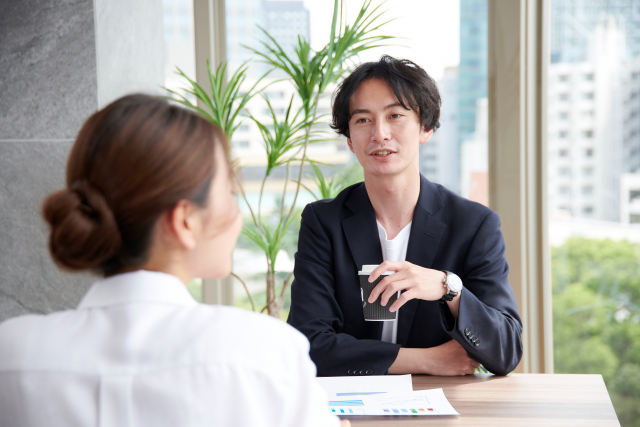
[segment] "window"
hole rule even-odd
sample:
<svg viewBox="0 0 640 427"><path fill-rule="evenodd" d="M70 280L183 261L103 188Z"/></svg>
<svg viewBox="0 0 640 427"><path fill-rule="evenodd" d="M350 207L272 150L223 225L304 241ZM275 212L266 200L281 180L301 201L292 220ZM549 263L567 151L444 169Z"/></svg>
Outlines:
<svg viewBox="0 0 640 427"><path fill-rule="evenodd" d="M241 140L241 141L236 142L237 146L245 148L250 146L250 142L245 140Z"/></svg>
<svg viewBox="0 0 640 427"><path fill-rule="evenodd" d="M558 88L550 84L547 90L548 122L552 123L558 111L568 111L572 118L578 115L580 121L571 141L581 155L575 173L569 177L560 177L555 171L561 159L549 155L548 183L551 189L567 185L579 192L569 203L559 194L550 192L548 217L551 263L554 369L556 373L597 373L602 374L621 426L637 425L640 402L640 388L630 389L632 372L640 372L640 337L626 332L640 329L640 273L640 211L635 207L640 200L630 201L630 196L620 190L622 177L628 174L640 178L640 173L633 172L640 162L632 160L633 150L640 146L630 135L637 126L639 80L637 56L640 50L638 2L617 1L549 0L550 22L564 25L560 28L550 25L550 46L554 56L550 58L548 80L561 73L581 77L571 104L561 102L557 97ZM566 142L550 136L548 152L564 149ZM610 37L616 37L621 50L604 48ZM572 215L558 215L557 206L573 206ZM558 130L550 126L551 136Z"/></svg>
<svg viewBox="0 0 640 427"><path fill-rule="evenodd" d="M569 150L565 149L561 149L563 150L559 150L558 154L560 158L561 157L568 157L569 153Z"/></svg>
<svg viewBox="0 0 640 427"><path fill-rule="evenodd" d="M559 187L558 191L561 195L565 195L566 196L571 194L571 190L570 187L566 186L561 186L563 187Z"/></svg>
<svg viewBox="0 0 640 427"><path fill-rule="evenodd" d="M560 176L567 177L571 175L571 169L569 168L560 168L558 171L558 173Z"/></svg>
<svg viewBox="0 0 640 427"><path fill-rule="evenodd" d="M559 112L559 117L561 120L565 120L569 118L569 113L567 112L561 112L560 114Z"/></svg>
<svg viewBox="0 0 640 427"><path fill-rule="evenodd" d="M249 131L250 127L249 125L243 124L239 126L237 130L240 132L244 132Z"/></svg>
<svg viewBox="0 0 640 427"><path fill-rule="evenodd" d="M559 100L562 101L568 101L570 99L570 95L567 93L562 93L558 95Z"/></svg>
<svg viewBox="0 0 640 427"><path fill-rule="evenodd" d="M568 131L561 131L558 133L558 137L562 139L564 139L568 137Z"/></svg>
<svg viewBox="0 0 640 427"><path fill-rule="evenodd" d="M565 75L559 75L559 81L564 82L568 82L569 80L569 75L563 74Z"/></svg>

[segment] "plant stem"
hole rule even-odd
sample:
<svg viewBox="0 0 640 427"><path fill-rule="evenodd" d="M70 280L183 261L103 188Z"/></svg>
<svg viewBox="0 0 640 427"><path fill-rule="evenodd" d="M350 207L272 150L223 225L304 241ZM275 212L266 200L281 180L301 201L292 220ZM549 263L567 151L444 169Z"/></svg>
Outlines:
<svg viewBox="0 0 640 427"><path fill-rule="evenodd" d="M289 180L290 174L290 163L292 162L287 162L286 167L286 175L283 192L282 199L280 216L280 220L281 222L284 216L284 210L286 193L287 185Z"/></svg>
<svg viewBox="0 0 640 427"><path fill-rule="evenodd" d="M245 283L239 276L232 272L231 271L231 275L241 282L243 286L250 301L252 307L252 311L256 312L255 311L255 307L251 296Z"/></svg>
<svg viewBox="0 0 640 427"><path fill-rule="evenodd" d="M300 169L298 179L296 185L296 190L293 202L286 218L285 225L289 220L294 211L301 184L306 154L306 150L308 146L309 139L311 127L311 125L306 128L305 142L303 148L303 152L301 160ZM315 122L316 117L317 113L318 104L320 94L318 94L315 99L314 104L313 115L311 123Z"/></svg>
<svg viewBox="0 0 640 427"><path fill-rule="evenodd" d="M256 221L256 218L250 204L249 203L247 199L241 182L234 170L234 176L236 179L239 188L245 202L250 211L253 221L257 228L263 232L264 234L264 231L261 226L261 224Z"/></svg>
<svg viewBox="0 0 640 427"><path fill-rule="evenodd" d="M293 277L293 271L292 271L284 282L280 297L283 298L284 298L285 292L290 282Z"/></svg>
<svg viewBox="0 0 640 427"><path fill-rule="evenodd" d="M261 203L263 195L265 184L268 176L266 173L262 181L261 186L259 197L258 210L258 220L261 225ZM260 229L264 234L264 229L263 231L261 227Z"/></svg>

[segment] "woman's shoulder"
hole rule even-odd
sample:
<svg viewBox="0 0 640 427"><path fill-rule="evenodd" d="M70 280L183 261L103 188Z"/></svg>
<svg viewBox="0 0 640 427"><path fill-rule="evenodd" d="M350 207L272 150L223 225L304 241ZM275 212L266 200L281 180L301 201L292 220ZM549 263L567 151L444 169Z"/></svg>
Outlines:
<svg viewBox="0 0 640 427"><path fill-rule="evenodd" d="M256 345L269 347L270 343L277 342L281 345L294 346L308 349L309 345L306 337L285 322L268 315L228 306L213 306L200 303L197 308L206 317L210 317L217 326L213 328L207 328L212 335L222 335L237 342L244 337L249 338L245 341Z"/></svg>
<svg viewBox="0 0 640 427"><path fill-rule="evenodd" d="M33 362L31 359L34 354L41 354L34 351L34 347L41 347L48 341L55 340L56 331L64 331L66 327L75 323L74 310L67 310L46 314L27 314L8 319L0 323L0 363L0 370L15 368L15 365L26 366Z"/></svg>

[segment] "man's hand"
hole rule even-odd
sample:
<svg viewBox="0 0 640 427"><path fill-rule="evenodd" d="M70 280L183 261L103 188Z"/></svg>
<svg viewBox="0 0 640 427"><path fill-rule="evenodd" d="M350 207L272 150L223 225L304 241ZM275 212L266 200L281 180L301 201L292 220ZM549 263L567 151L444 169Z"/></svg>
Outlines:
<svg viewBox="0 0 640 427"><path fill-rule="evenodd" d="M350 427L351 425L349 420L341 420L341 427Z"/></svg>
<svg viewBox="0 0 640 427"><path fill-rule="evenodd" d="M439 346L428 348L401 348L396 359L389 369L389 374L426 374L442 376L454 376L470 374L474 373L475 369L479 367L480 363L471 358L461 345L456 340L452 340Z"/></svg>
<svg viewBox="0 0 640 427"><path fill-rule="evenodd" d="M406 290L390 307L390 312L395 312L408 301L415 298L430 301L434 301L438 300L447 293L447 288L444 286L443 281L446 275L442 271L424 268L405 261L399 262L385 261L372 271L369 277L369 282L375 281L380 275L386 271L395 271L395 274L385 277L372 291L367 302L374 303L381 294L381 305L385 307L389 299L399 291Z"/></svg>
<svg viewBox="0 0 640 427"><path fill-rule="evenodd" d="M444 344L427 349L429 352L425 361L427 373L432 375L449 376L456 376L460 375L473 374L480 365L480 363L471 358L464 348L454 339Z"/></svg>

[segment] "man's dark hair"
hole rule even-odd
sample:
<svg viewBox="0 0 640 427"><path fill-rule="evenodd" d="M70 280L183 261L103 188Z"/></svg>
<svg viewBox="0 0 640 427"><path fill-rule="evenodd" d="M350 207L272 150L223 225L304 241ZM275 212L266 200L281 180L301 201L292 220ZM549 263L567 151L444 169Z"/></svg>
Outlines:
<svg viewBox="0 0 640 427"><path fill-rule="evenodd" d="M410 60L402 59L397 59L384 54L379 61L365 63L357 67L340 85L335 93L332 110L332 121L331 128L343 136L349 137L349 121L351 117L349 106L349 101L362 82L375 78L385 81L393 91L403 108L415 110L419 115L421 124L425 130L435 130L440 127L439 121L441 100L436 83L422 68Z"/></svg>

